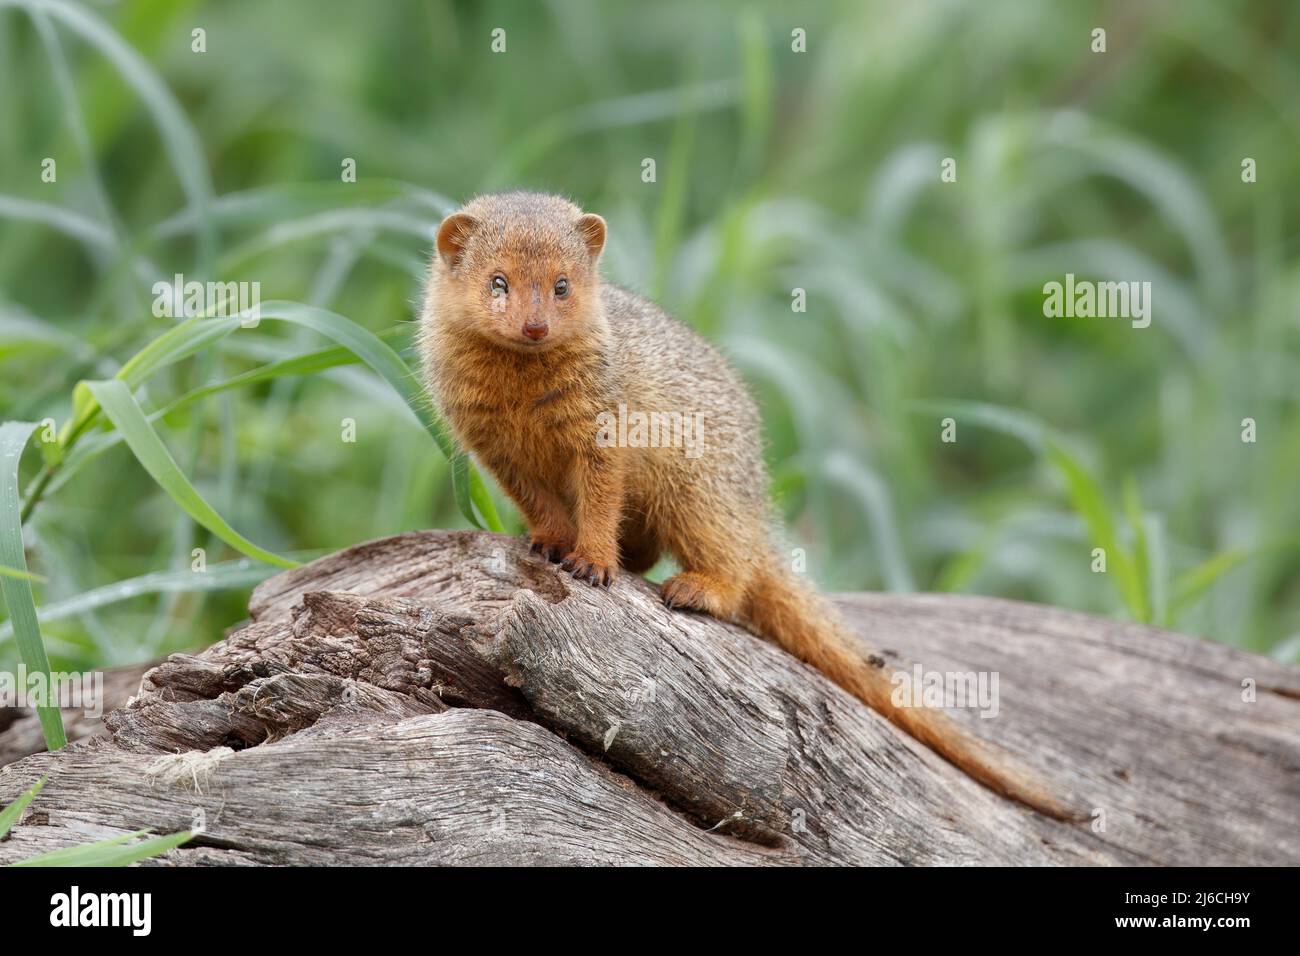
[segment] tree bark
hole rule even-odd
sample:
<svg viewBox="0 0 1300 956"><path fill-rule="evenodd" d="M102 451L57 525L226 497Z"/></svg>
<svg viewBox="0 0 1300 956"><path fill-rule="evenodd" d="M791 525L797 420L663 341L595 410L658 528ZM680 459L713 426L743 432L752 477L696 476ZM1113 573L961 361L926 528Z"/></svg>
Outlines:
<svg viewBox="0 0 1300 956"><path fill-rule="evenodd" d="M0 848L0 864L51 849L143 828L169 833L203 823L203 832L156 863L173 864L1296 864L1300 858L1300 669L1170 632L1010 601L943 595L847 595L838 605L865 645L899 668L998 674L998 714L991 720L966 707L951 716L1034 770L1070 803L1093 810L1092 823L1062 824L995 796L779 649L728 623L663 608L652 585L625 573L608 593L574 581L514 539L482 533L425 531L365 543L270 579L252 593L249 622L198 655L175 655L144 674L137 694L59 754L32 753L31 718L19 716L0 733L0 805L48 773L50 781Z"/></svg>

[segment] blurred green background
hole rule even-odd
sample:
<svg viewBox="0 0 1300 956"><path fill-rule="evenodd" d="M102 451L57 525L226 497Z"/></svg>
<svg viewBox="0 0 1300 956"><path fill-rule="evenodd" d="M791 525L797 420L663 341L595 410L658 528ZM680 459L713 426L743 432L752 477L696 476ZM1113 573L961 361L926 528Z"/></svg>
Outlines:
<svg viewBox="0 0 1300 956"><path fill-rule="evenodd" d="M0 2L0 418L68 423L77 381L107 378L175 322L151 314L151 283L173 275L261 282L261 296L323 306L381 334L415 367L410 337L432 230L457 201L479 191L521 186L565 193L611 223L605 275L650 296L728 349L762 401L775 500L814 577L827 589L947 590L1007 596L1174 627L1295 662L1300 655L1300 470L1297 186L1300 158L1300 17L1291 3L858 2L799 4L541 2ZM258 545L302 559L404 529L468 526L453 500L448 465L397 394L364 364L273 376L187 404L153 423L182 469L218 513ZM209 643L243 618L250 585L273 569L240 557L184 514L119 442L73 469L43 468L40 447L29 446L21 469L31 506L24 533L54 663L81 668L137 661ZM266 321L153 374L135 394L146 411L156 411L194 388L334 344L307 329ZM1153 323L1044 317L1042 285L1065 276L1153 282ZM0 663L14 661L14 641L0 630ZM957 182L939 181L943 158L956 158ZM207 550L208 572L191 572L193 548ZM1242 182L1242 158L1257 161L1258 182ZM1093 28L1106 28L1106 53L1091 52ZM1107 547L1107 573L1091 570L1096 546ZM356 420L357 442L341 441L342 419ZM656 159L656 183L642 182L642 159ZM1242 419L1255 419L1258 441L1242 442ZM957 441L941 442L942 419L955 419ZM343 159L356 159L357 182L342 182ZM807 312L791 310L793 289L806 290ZM806 30L807 52L791 51L794 29ZM46 157L57 160L57 181L41 181ZM506 30L506 52L490 51L496 27ZM206 30L206 53L192 51L193 29Z"/></svg>

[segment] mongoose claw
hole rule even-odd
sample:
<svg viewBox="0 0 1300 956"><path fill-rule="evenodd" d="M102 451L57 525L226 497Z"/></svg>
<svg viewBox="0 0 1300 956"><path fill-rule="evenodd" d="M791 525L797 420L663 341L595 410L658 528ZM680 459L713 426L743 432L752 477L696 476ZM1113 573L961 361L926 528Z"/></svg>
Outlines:
<svg viewBox="0 0 1300 956"><path fill-rule="evenodd" d="M609 566L597 563L590 560L577 552L571 552L561 563L561 567L565 570L570 572L574 578L586 581L594 586L609 587L615 576L615 570Z"/></svg>
<svg viewBox="0 0 1300 956"><path fill-rule="evenodd" d="M668 608L674 610L682 609L699 611L725 619L736 612L725 603L725 596L715 581L705 574L687 571L679 573L665 581L661 586L661 599Z"/></svg>
<svg viewBox="0 0 1300 956"><path fill-rule="evenodd" d="M553 564L559 561L560 557L560 549L553 545L546 544L546 541L533 541L532 548L528 548L534 554L539 554Z"/></svg>
<svg viewBox="0 0 1300 956"><path fill-rule="evenodd" d="M532 539L530 549L533 554L537 554L543 557L551 563L559 563L567 549L562 546L540 539Z"/></svg>

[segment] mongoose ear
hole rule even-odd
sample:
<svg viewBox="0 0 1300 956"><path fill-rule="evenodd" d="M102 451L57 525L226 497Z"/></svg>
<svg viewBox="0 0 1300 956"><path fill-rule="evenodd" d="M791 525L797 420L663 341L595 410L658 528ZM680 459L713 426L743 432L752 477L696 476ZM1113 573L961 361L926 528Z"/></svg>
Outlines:
<svg viewBox="0 0 1300 956"><path fill-rule="evenodd" d="M439 254L449 267L455 268L463 255L466 243L478 225L478 221L471 215L458 211L446 217L439 228L436 239L436 247Z"/></svg>
<svg viewBox="0 0 1300 956"><path fill-rule="evenodd" d="M591 213L582 215L578 218L575 225L579 234L583 239L588 249L590 256L594 259L600 255L604 247L606 236L606 222L601 216Z"/></svg>

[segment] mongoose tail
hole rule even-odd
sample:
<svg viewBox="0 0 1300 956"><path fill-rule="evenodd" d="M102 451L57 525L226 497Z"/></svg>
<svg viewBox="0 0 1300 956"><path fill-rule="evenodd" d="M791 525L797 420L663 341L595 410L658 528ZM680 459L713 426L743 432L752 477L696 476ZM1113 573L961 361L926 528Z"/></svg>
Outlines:
<svg viewBox="0 0 1300 956"><path fill-rule="evenodd" d="M899 706L892 701L894 670L884 663L873 664L858 651L827 603L779 568L761 571L748 591L741 617L744 623L757 633L771 640L821 673L977 781L997 793L1060 821L1079 822L1088 818L1059 801L1031 773L961 729L939 709Z"/></svg>

